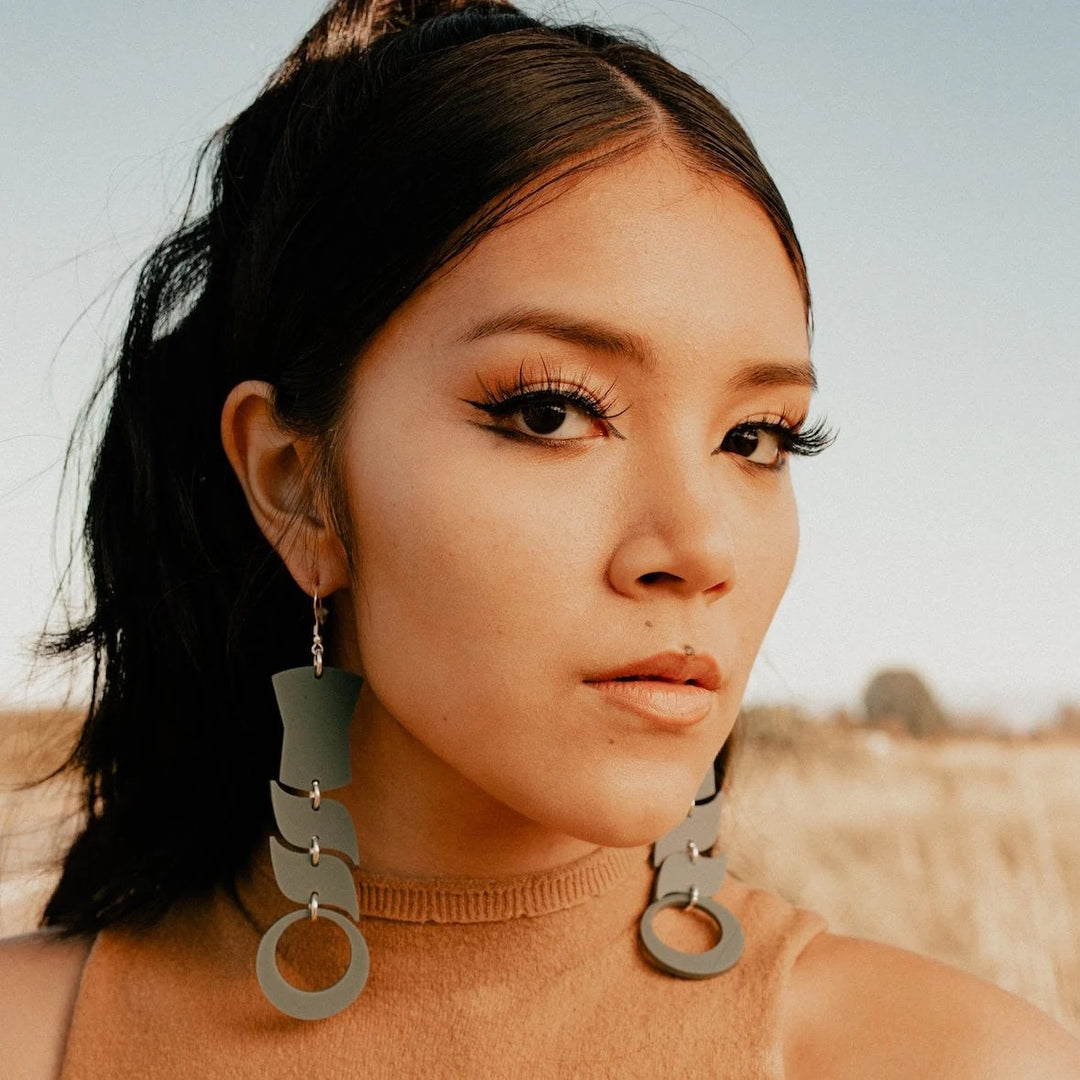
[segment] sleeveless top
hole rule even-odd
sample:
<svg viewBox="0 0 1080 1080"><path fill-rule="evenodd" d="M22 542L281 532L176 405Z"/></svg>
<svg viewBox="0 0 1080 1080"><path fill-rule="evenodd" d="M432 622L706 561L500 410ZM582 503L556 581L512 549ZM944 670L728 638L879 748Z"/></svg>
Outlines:
<svg viewBox="0 0 1080 1080"><path fill-rule="evenodd" d="M256 862L233 889L178 903L151 929L109 928L96 937L82 975L61 1074L62 1080L154 1080L158 1078L380 1077L689 1078L783 1078L781 1004L791 965L810 939L826 927L823 918L728 877L714 897L741 921L747 942L740 961L720 976L699 980L675 978L650 966L638 941L640 917L650 901L653 873L647 848L605 848L551 871L498 879L399 879L357 871L361 930L369 946L372 967L366 986L352 1005L325 1021L294 1021L265 1000L255 977L255 955L262 933L282 914L298 906L280 895L267 859ZM312 990L335 981L347 966L346 936L328 920L304 920L289 929L278 945L278 963L289 982ZM670 908L657 918L658 932L674 947L700 951L713 943L711 919Z"/></svg>

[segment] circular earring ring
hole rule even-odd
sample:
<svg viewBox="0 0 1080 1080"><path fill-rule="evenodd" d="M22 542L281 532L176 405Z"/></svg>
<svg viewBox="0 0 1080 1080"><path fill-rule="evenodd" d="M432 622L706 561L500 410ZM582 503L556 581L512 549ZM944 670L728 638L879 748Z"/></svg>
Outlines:
<svg viewBox="0 0 1080 1080"><path fill-rule="evenodd" d="M653 902L643 914L640 925L640 937L644 947L657 967L671 975L689 979L700 979L713 977L726 971L737 962L743 951L745 941L742 927L733 913L709 897L698 897L694 906L710 915L721 931L721 940L714 946L703 953L688 953L672 948L660 940L653 926L654 918L659 911L676 905L687 906L687 895L680 893L671 893Z"/></svg>
<svg viewBox="0 0 1080 1080"><path fill-rule="evenodd" d="M256 955L256 970L258 981L270 1003L287 1015L302 1020L324 1019L337 1013L353 1002L361 992L368 977L370 960L367 944L358 927L343 915L332 909L318 909L318 917L335 923L345 932L350 944L350 958L347 970L337 982L326 988L313 991L301 990L285 980L278 966L276 952L277 944L286 929L298 920L313 917L305 906L288 913L276 921L262 937Z"/></svg>

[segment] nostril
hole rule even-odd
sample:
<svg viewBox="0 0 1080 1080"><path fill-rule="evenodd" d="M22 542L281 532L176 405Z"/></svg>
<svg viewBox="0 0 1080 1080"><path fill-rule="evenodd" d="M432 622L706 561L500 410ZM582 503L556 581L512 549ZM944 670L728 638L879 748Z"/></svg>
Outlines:
<svg viewBox="0 0 1080 1080"><path fill-rule="evenodd" d="M674 575L664 571L649 572L641 575L638 580L646 584L652 584L662 579L681 580Z"/></svg>

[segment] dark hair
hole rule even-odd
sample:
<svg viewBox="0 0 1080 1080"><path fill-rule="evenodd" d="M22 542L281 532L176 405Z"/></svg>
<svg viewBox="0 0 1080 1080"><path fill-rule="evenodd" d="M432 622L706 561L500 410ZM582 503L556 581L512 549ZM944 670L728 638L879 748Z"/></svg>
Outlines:
<svg viewBox="0 0 1080 1080"><path fill-rule="evenodd" d="M802 255L786 207L742 127L715 97L646 44L587 25L549 25L504 3L461 0L340 0L327 10L250 106L214 136L200 160L214 162L209 205L156 247L141 271L122 344L98 391L111 391L111 404L93 465L82 537L93 595L92 611L52 645L59 654L88 649L93 659L93 697L71 762L85 773L85 827L71 848L42 922L72 931L95 930L118 920L152 922L176 898L231 879L269 828L268 779L276 774L282 733L269 676L301 661L309 628L309 604L256 526L219 440L219 413L231 387L250 377L272 383L280 423L324 447L322 479L332 483L334 438L354 363L394 310L434 272L461 255L540 189L661 140L693 168L738 184L764 208L783 242L810 306Z"/></svg>

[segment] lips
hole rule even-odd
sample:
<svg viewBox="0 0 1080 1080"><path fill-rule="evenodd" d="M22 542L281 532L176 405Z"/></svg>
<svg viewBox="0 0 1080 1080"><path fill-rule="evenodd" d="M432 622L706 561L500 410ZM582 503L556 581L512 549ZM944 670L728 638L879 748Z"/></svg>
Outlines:
<svg viewBox="0 0 1080 1080"><path fill-rule="evenodd" d="M695 685L714 692L720 687L721 677L717 663L711 656L704 654L689 656L676 652L666 652L631 663L618 669L588 678L586 682L593 683L623 681L648 681Z"/></svg>

